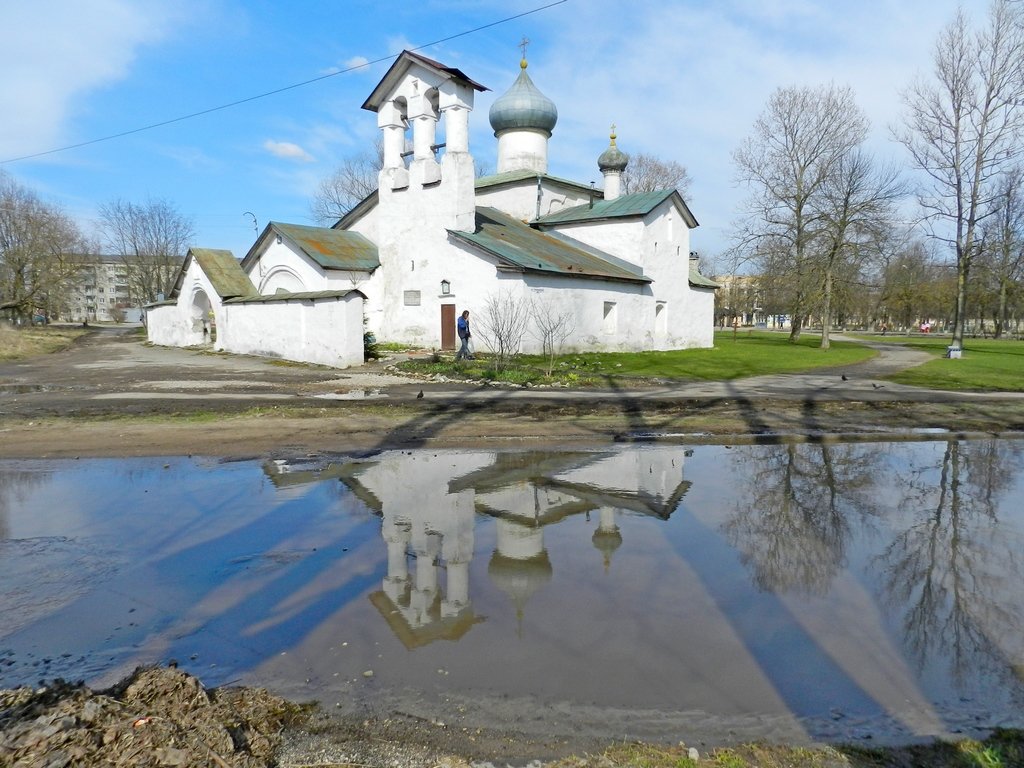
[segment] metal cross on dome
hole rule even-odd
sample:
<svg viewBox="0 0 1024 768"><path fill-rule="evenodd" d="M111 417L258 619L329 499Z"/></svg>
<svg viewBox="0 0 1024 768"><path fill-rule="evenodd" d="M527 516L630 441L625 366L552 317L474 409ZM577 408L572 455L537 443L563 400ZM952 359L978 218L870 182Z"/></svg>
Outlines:
<svg viewBox="0 0 1024 768"><path fill-rule="evenodd" d="M530 41L524 36L519 46L522 50L522 58L525 59L528 45L529 45Z"/></svg>

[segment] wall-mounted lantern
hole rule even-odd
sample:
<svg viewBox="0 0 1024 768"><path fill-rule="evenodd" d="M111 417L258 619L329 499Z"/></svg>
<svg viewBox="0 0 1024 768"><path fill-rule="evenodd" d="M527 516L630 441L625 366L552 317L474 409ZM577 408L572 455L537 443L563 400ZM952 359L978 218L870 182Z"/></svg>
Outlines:
<svg viewBox="0 0 1024 768"><path fill-rule="evenodd" d="M451 286L449 280L441 280L441 295L449 295L451 292Z"/></svg>

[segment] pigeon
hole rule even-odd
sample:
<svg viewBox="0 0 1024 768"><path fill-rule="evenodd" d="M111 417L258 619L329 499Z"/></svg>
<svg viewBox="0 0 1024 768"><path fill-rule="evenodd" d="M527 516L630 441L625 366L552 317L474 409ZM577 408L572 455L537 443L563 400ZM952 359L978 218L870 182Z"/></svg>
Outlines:
<svg viewBox="0 0 1024 768"><path fill-rule="evenodd" d="M842 374L841 377L842 381L848 381L848 377L846 374Z"/></svg>
<svg viewBox="0 0 1024 768"><path fill-rule="evenodd" d="M423 390L420 390L417 395L417 399L421 399L424 397L424 393Z"/></svg>
<svg viewBox="0 0 1024 768"><path fill-rule="evenodd" d="M883 385L878 384L874 382L872 382L872 384L873 388L878 389L884 388L883 387Z"/></svg>

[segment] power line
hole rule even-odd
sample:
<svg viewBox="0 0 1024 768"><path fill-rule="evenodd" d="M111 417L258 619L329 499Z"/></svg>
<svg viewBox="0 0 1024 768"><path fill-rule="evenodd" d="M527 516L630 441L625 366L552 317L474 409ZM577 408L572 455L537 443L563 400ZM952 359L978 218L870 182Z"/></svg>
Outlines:
<svg viewBox="0 0 1024 768"><path fill-rule="evenodd" d="M98 138L39 152L0 161L0 165L46 156L135 134L224 110L318 82L332 77L376 64L394 58L392 54L290 85L188 114ZM524 12L495 21L408 49L413 52L465 36L549 9L569 0L554 0L546 4Z"/></svg>

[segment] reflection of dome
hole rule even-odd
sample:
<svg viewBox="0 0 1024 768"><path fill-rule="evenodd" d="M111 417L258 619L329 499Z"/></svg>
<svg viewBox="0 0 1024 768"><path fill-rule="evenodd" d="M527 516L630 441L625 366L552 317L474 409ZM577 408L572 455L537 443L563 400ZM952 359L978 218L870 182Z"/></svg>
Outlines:
<svg viewBox="0 0 1024 768"><path fill-rule="evenodd" d="M515 559L506 556L495 550L488 565L488 573L495 585L510 598L516 607L517 617L521 618L526 604L531 596L551 580L553 569L546 550L535 556L528 559Z"/></svg>
<svg viewBox="0 0 1024 768"><path fill-rule="evenodd" d="M616 143L616 135L613 128L610 137L610 146L598 157L598 164L600 172L613 171L623 172L627 166L629 159L628 155L617 148Z"/></svg>
<svg viewBox="0 0 1024 768"><path fill-rule="evenodd" d="M609 569L612 555L621 545L623 540L620 532L617 527L613 529L604 529L599 527L594 532L592 538L592 542L595 548L603 553L604 564L606 572Z"/></svg>
<svg viewBox="0 0 1024 768"><path fill-rule="evenodd" d="M526 71L527 61L523 59L521 63L521 73L508 91L492 103L489 113L489 120L496 135L509 130L534 130L550 135L557 121L557 109L552 101L541 93L533 83Z"/></svg>

